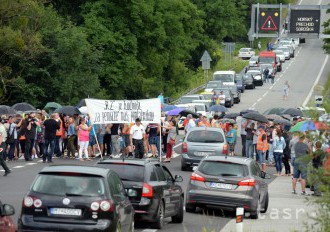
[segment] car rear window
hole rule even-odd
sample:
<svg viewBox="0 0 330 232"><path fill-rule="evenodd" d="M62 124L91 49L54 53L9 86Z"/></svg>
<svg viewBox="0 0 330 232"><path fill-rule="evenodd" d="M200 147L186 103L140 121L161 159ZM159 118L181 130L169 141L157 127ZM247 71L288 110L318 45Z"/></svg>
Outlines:
<svg viewBox="0 0 330 232"><path fill-rule="evenodd" d="M190 132L187 138L187 141L190 142L209 143L220 143L224 142L224 139L222 133L217 131L212 131L202 130L200 131L194 131Z"/></svg>
<svg viewBox="0 0 330 232"><path fill-rule="evenodd" d="M143 182L144 180L144 170L145 170L144 166L125 163L113 163L109 164L102 164L107 166L106 167L112 170L118 174L122 181L128 181Z"/></svg>
<svg viewBox="0 0 330 232"><path fill-rule="evenodd" d="M40 174L37 178L32 187L33 191L38 193L45 194L62 196L65 195L99 196L104 194L105 192L104 182L102 177L88 176L84 175L80 176L79 174L71 175L60 175L44 174Z"/></svg>
<svg viewBox="0 0 330 232"><path fill-rule="evenodd" d="M202 162L199 166L198 171L199 171L204 174L214 176L226 176L241 177L245 177L246 175L245 169L245 165L235 163L216 161L202 161Z"/></svg>

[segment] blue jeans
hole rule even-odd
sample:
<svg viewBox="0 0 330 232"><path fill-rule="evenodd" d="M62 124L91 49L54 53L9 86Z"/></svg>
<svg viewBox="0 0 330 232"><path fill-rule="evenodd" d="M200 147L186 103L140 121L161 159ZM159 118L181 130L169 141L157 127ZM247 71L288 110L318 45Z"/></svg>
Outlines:
<svg viewBox="0 0 330 232"><path fill-rule="evenodd" d="M157 136L156 142L157 152L158 150L158 155L161 156L160 149L160 136Z"/></svg>
<svg viewBox="0 0 330 232"><path fill-rule="evenodd" d="M246 140L246 157L248 158L252 158L252 159L254 158L254 154L252 153L254 153L253 140Z"/></svg>
<svg viewBox="0 0 330 232"><path fill-rule="evenodd" d="M273 145L271 143L267 144L269 145L268 155L269 153L268 160L268 164L272 164L273 162L274 154Z"/></svg>
<svg viewBox="0 0 330 232"><path fill-rule="evenodd" d="M47 161L52 162L50 161L52 161L52 157L54 153L56 139L45 139L45 149L43 155L44 153L43 158L43 162L44 160L45 162L47 157Z"/></svg>
<svg viewBox="0 0 330 232"><path fill-rule="evenodd" d="M266 153L261 151L262 150L257 150L257 152L259 159L260 164L266 164L266 162L265 157Z"/></svg>
<svg viewBox="0 0 330 232"><path fill-rule="evenodd" d="M277 172L280 173L282 170L282 163L283 153L279 152L274 152L274 155L276 167Z"/></svg>

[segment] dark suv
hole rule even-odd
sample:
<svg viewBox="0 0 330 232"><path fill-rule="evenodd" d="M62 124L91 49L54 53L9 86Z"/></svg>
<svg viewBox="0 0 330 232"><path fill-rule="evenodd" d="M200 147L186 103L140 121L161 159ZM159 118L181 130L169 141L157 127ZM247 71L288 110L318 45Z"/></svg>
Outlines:
<svg viewBox="0 0 330 232"><path fill-rule="evenodd" d="M18 221L18 231L77 231L81 232L86 231L108 231L134 231L134 210L131 204L121 181L117 174L111 170L94 167L66 165L45 167L38 175L32 185L28 193L23 200L21 215Z"/></svg>
<svg viewBox="0 0 330 232"><path fill-rule="evenodd" d="M97 165L104 168L108 168L116 172L121 179L132 203L135 210L135 220L142 220L152 222L153 228L161 229L164 224L164 218L168 217L172 217L172 222L177 223L182 223L183 219L183 214L184 194L180 186L175 183L178 182L182 182L182 177L176 175L174 178L168 169L156 159L137 160L133 159L126 160L108 159L109 160L99 161Z"/></svg>

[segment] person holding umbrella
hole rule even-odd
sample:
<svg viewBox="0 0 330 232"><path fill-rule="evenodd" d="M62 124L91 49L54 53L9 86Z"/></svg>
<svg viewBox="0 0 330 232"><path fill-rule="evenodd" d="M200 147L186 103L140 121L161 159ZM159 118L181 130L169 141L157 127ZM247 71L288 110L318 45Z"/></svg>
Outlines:
<svg viewBox="0 0 330 232"><path fill-rule="evenodd" d="M257 141L257 154L259 158L259 161L262 167L262 170L265 174L266 170L266 161L265 159L266 153L268 149L267 135L266 135L264 126L259 126L258 129L259 133Z"/></svg>

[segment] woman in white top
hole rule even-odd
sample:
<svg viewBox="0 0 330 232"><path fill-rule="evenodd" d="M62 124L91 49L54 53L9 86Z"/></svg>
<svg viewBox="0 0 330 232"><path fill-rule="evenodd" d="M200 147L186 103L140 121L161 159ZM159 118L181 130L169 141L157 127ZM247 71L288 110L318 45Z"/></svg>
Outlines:
<svg viewBox="0 0 330 232"><path fill-rule="evenodd" d="M275 159L277 174L275 175L279 176L281 175L282 169L283 149L284 150L286 146L286 143L281 130L278 129L277 128L275 137L273 139L274 158Z"/></svg>

